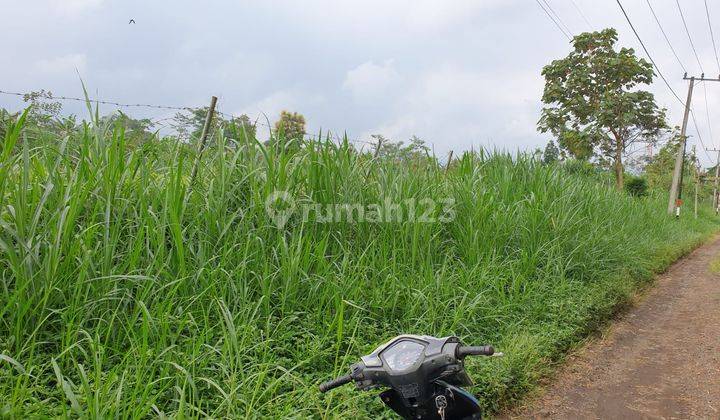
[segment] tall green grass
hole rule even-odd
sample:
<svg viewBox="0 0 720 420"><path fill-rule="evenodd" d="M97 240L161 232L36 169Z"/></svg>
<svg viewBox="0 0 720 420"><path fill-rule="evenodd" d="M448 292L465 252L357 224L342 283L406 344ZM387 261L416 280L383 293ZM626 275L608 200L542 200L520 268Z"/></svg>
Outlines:
<svg viewBox="0 0 720 420"><path fill-rule="evenodd" d="M91 124L69 137L50 139L38 145L22 139L22 121L8 129L0 155L0 414L15 417L45 416L122 417L372 417L383 410L378 399L349 387L321 396L316 383L344 372L348 365L386 339L400 333L456 335L473 344L494 343L507 357L472 361L467 369L478 385L472 389L488 410L496 410L521 398L562 354L608 318L637 288L716 229L716 222L704 208L699 219L672 220L664 214L664 198L634 199L599 184L590 177L502 154L465 154L447 173L430 159L404 163L358 153L346 143L310 142L296 151L267 149L251 138L230 149L219 134L203 156L196 184L189 188L189 171L196 154L190 147L163 139L130 148L121 128ZM369 204L418 198L455 198L456 219L449 223L305 223L296 216L279 230L266 215L265 198L275 190L289 191L298 202Z"/></svg>

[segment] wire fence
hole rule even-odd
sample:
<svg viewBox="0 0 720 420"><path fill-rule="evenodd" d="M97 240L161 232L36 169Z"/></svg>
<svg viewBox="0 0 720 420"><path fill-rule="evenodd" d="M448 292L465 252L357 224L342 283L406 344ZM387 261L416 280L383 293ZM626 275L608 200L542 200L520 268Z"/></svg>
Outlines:
<svg viewBox="0 0 720 420"><path fill-rule="evenodd" d="M142 108L168 110L173 110L183 112L193 112L203 107L178 106L137 103L124 103L103 99L84 98L65 96L56 96L47 91L40 99L48 100L69 101L116 106L119 108ZM312 134L306 133L303 138L316 141L325 139L329 132L331 138L339 144L345 140L357 147L363 148L367 146L377 147L379 143L356 138L352 138L344 132L342 137L332 130L328 130L323 134ZM176 126L166 123L175 119L175 116L150 119L151 126L159 126L172 131L176 130ZM256 117L252 123L254 127L263 127L268 129L270 134L276 128L270 124L266 114L262 113ZM221 105L219 103L214 112L228 120L232 121L241 118L236 114L220 110ZM0 94L20 97L26 102L32 98L32 93L25 93L0 90ZM712 160L705 150L695 119L694 113L692 113L692 119L696 129L699 138L703 147L702 148L709 160ZM643 149L637 150L628 150L625 155L628 158L637 159L636 154ZM263 119L268 122L262 122Z"/></svg>
<svg viewBox="0 0 720 420"><path fill-rule="evenodd" d="M57 100L74 101L87 103L88 102L96 104L102 104L111 105L123 108L130 108L132 107L162 109L171 110L190 111L194 109L192 107L170 106L164 105L146 104L140 103L132 104L128 104L105 100L101 100L89 98L83 98L63 96L55 96L50 94L46 99L51 100ZM31 97L30 93L13 92L0 90L0 94L16 96L21 97L25 100Z"/></svg>
<svg viewBox="0 0 720 420"><path fill-rule="evenodd" d="M45 93L40 99L51 101L71 101L85 103L109 105L121 108L142 108L166 110L171 110L183 112L192 112L203 107L199 107L168 105L163 105L143 103L125 103L103 99L84 98L61 95L53 95L49 92L41 91ZM170 130L176 130L175 126L165 123L175 119L175 115L170 117L162 117L150 120L151 126L158 126ZM330 131L332 139L340 142L347 138L348 143L364 145L375 145L377 144L359 139L353 139L345 135L342 138L334 132ZM253 122L254 127L260 126L268 129L271 131L275 129L269 122L265 114L260 114ZM0 90L0 94L19 97L26 102L32 98L33 93L28 93ZM216 108L215 113L229 120L235 120L241 117L232 113L224 112ZM320 140L320 135L305 134L303 138L314 140ZM268 122L263 122L261 116Z"/></svg>

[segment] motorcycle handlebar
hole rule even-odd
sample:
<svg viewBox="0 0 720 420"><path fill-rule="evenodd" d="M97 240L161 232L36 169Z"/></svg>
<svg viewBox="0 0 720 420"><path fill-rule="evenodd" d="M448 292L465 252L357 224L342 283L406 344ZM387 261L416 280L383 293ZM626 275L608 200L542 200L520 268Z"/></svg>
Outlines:
<svg viewBox="0 0 720 420"><path fill-rule="evenodd" d="M352 377L348 374L326 382L319 385L320 392L324 393L330 390L346 384L352 382Z"/></svg>
<svg viewBox="0 0 720 420"><path fill-rule="evenodd" d="M492 356L495 352L493 346L488 345L486 346L464 346L458 347L456 353L456 357L461 358L468 356L473 356L477 355L486 356Z"/></svg>

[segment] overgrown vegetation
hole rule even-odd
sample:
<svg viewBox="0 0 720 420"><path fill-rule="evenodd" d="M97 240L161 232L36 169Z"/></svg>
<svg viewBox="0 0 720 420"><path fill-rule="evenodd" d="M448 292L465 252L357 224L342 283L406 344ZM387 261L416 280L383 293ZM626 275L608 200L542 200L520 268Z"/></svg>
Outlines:
<svg viewBox="0 0 720 420"><path fill-rule="evenodd" d="M625 189L631 196L636 197L643 197L647 196L648 192L648 184L646 179L640 176L633 176L625 178Z"/></svg>
<svg viewBox="0 0 720 420"><path fill-rule="evenodd" d="M0 414L12 417L50 416L115 417L315 417L366 418L382 411L381 402L370 394L360 395L349 387L321 396L315 385L338 374L380 342L399 333L458 335L471 344L492 343L507 354L503 359L470 360L468 370L478 385L471 389L491 411L521 399L565 352L604 321L641 285L716 229L715 219L704 205L699 217L667 218L664 195L639 200L607 187L586 164L544 164L529 157L465 153L447 171L431 156L413 152L411 160L359 152L347 143L306 142L296 149L266 147L249 137L229 148L220 129L204 155L195 186L187 185L195 148L171 139L128 144L123 128L101 119L63 136L45 136L42 143L23 141L22 122L7 124L0 158ZM387 198L406 207L407 199L455 199L455 218L447 223L317 223L293 217L280 230L267 215L264 203L271 192L288 191L297 202L378 204Z"/></svg>

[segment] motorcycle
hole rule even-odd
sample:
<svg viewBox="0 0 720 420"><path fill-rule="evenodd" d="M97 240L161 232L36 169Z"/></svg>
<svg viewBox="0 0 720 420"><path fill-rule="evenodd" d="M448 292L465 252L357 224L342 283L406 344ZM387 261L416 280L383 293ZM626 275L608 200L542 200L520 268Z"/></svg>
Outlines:
<svg viewBox="0 0 720 420"><path fill-rule="evenodd" d="M440 338L416 335L400 335L380 346L350 367L350 373L319 385L319 391L324 393L343 385L354 382L359 390L367 390L379 388L388 388L379 395L384 404L405 419L432 420L471 419L481 419L480 405L476 398L460 387L472 385L472 381L465 371L464 360L466 356L502 356L502 353L495 353L493 346L464 346L458 337L452 336Z"/></svg>

